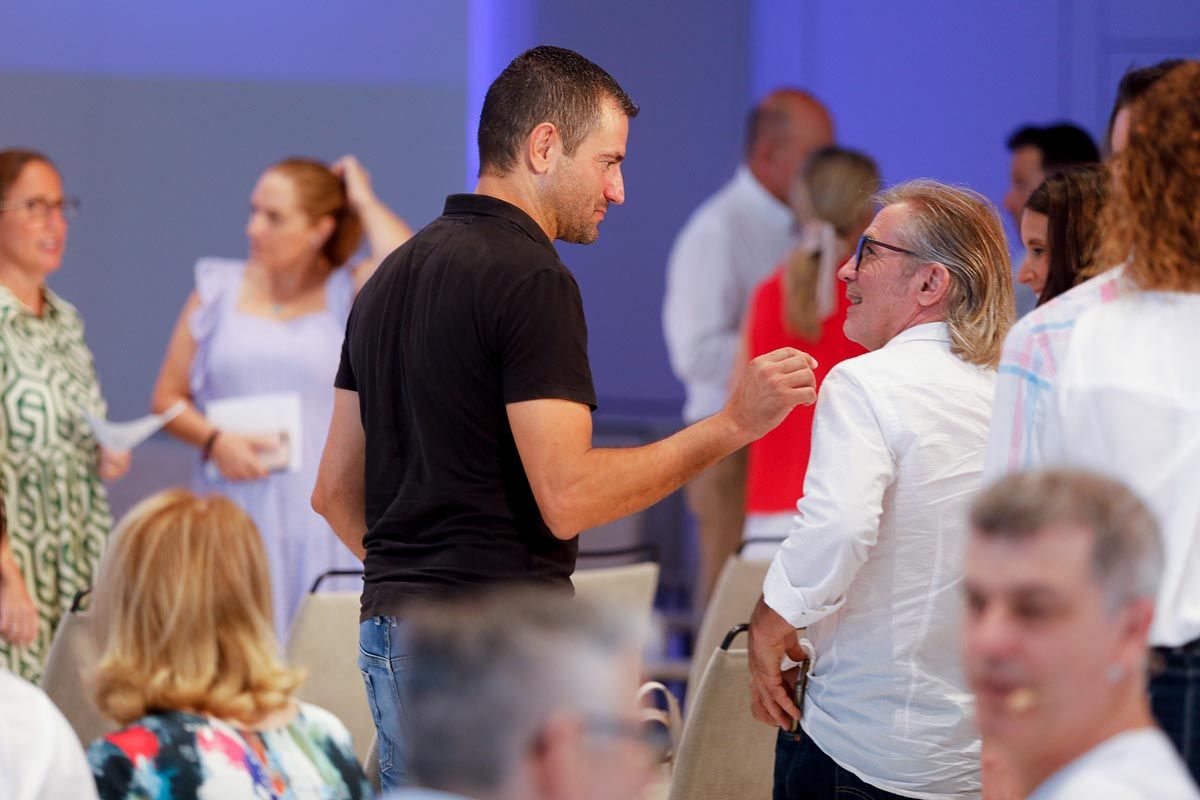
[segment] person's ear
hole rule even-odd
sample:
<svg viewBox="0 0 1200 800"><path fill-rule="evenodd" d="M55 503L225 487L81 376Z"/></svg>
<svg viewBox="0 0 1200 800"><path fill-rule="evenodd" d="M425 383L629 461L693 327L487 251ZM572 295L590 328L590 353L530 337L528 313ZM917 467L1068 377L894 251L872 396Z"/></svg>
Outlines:
<svg viewBox="0 0 1200 800"><path fill-rule="evenodd" d="M1114 666L1119 665L1129 670L1137 671L1146 661L1148 636L1154 614L1154 601L1147 597L1140 597L1131 602L1120 616L1118 623L1116 650L1114 657Z"/></svg>
<svg viewBox="0 0 1200 800"><path fill-rule="evenodd" d="M582 755L579 745L581 728L578 718L560 713L551 716L539 736L537 745L530 753L530 771L531 781L540 790L538 797L567 800L576 794L575 780L584 766L580 763Z"/></svg>
<svg viewBox="0 0 1200 800"><path fill-rule="evenodd" d="M932 262L920 268L916 273L916 277L919 281L917 300L922 307L931 307L941 303L949 291L951 278L949 270L942 263Z"/></svg>
<svg viewBox="0 0 1200 800"><path fill-rule="evenodd" d="M562 151L560 135L555 125L549 122L543 122L534 127L527 139L527 160L530 168L536 175L542 175L549 172L558 159Z"/></svg>
<svg viewBox="0 0 1200 800"><path fill-rule="evenodd" d="M336 223L331 215L322 215L314 224L310 242L315 249L322 249L336 228Z"/></svg>

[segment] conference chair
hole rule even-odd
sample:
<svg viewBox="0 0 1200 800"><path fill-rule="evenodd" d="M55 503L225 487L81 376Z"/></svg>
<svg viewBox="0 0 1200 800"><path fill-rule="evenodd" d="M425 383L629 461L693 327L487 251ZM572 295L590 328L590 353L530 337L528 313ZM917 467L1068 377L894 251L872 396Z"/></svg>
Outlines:
<svg viewBox="0 0 1200 800"><path fill-rule="evenodd" d="M331 570L318 577L300 606L287 641L286 654L289 665L306 669L308 676L295 695L298 699L321 707L331 712L345 724L354 741L356 756L363 762L376 731L367 700L361 672L358 668L360 592L317 592L322 583L329 578L361 576L363 572L355 570Z"/></svg>
<svg viewBox="0 0 1200 800"><path fill-rule="evenodd" d="M762 592L762 585L771 562L767 560L746 559L741 554L748 545L779 542L783 539L753 539L744 541L738 551L726 560L704 613L695 640L691 665L689 669L685 707L685 715L690 712L692 701L711 656L732 626L748 621L755 605Z"/></svg>
<svg viewBox="0 0 1200 800"><path fill-rule="evenodd" d="M750 692L747 649L729 649L735 637L748 629L748 625L740 624L731 629L709 659L698 686L690 686L691 710L684 724L682 736L675 758L668 800L769 800L772 796L776 728L754 720L750 710Z"/></svg>
<svg viewBox="0 0 1200 800"><path fill-rule="evenodd" d="M116 729L114 724L104 717L95 706L84 672L97 663L99 653L92 635L90 614L81 607L90 590L83 590L75 596L69 611L62 619L53 639L48 653L42 680L42 688L64 715L85 748L95 739Z"/></svg>
<svg viewBox="0 0 1200 800"><path fill-rule="evenodd" d="M622 606L649 620L653 610L660 569L657 563L643 562L638 563L589 569L579 569L571 576L577 596L591 602Z"/></svg>

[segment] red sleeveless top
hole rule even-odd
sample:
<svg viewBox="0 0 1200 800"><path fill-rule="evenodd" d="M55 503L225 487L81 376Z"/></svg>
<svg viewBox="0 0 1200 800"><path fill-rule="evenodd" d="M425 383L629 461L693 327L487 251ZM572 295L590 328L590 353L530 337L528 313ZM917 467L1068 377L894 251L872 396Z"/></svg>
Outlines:
<svg viewBox="0 0 1200 800"><path fill-rule="evenodd" d="M777 428L749 446L746 499L747 513L775 513L792 511L801 495L810 451L811 431L815 405L796 407ZM837 303L834 313L823 322L819 340L811 340L791 332L785 327L783 311L783 268L777 270L756 288L751 300L748 322L750 356L754 357L781 347L793 347L814 356L819 365L815 371L818 387L825 374L841 361L864 353L866 349L844 337L843 328L849 303L840 280L836 289Z"/></svg>

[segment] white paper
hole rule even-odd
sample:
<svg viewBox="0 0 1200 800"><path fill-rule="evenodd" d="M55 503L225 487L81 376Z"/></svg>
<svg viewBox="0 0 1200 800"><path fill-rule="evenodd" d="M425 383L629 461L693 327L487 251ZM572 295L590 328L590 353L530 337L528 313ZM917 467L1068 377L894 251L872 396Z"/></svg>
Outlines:
<svg viewBox="0 0 1200 800"><path fill-rule="evenodd" d="M173 419L187 407L187 401L180 399L162 414L150 414L134 420L125 422L113 422L93 416L89 413L85 415L96 439L104 449L115 451L124 451L131 450L143 442Z"/></svg>
<svg viewBox="0 0 1200 800"><path fill-rule="evenodd" d="M302 424L300 395L296 393L277 393L228 398L211 401L206 405L205 414L210 423L222 431L246 435L282 432L286 435L291 455L286 468L290 473L300 471L302 445L301 436ZM220 473L210 460L206 465L207 476L212 480L220 479Z"/></svg>

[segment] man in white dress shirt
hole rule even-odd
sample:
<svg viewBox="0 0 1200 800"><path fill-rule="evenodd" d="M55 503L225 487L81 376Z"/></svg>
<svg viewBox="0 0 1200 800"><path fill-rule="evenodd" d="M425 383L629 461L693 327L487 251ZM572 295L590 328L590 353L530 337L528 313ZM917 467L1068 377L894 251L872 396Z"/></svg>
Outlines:
<svg viewBox="0 0 1200 800"><path fill-rule="evenodd" d="M767 276L794 244L794 220L788 199L795 176L812 153L835 142L833 124L826 108L808 93L786 87L772 92L749 114L745 161L728 184L698 207L679 234L669 256L663 323L672 369L687 390L683 418L687 425L712 415L723 407L729 396L733 363L738 351L740 330L753 288ZM705 600L726 557L737 549L744 523L745 454L744 449L712 467L685 487L686 501L697 522L700 567L698 599Z"/></svg>
<svg viewBox="0 0 1200 800"><path fill-rule="evenodd" d="M431 606L411 615L403 701L407 715L410 771L416 786L386 797L401 800L635 800L643 796L665 752L665 728L646 728L636 702L644 625L616 609L601 608L550 590L506 590Z"/></svg>
<svg viewBox="0 0 1200 800"><path fill-rule="evenodd" d="M929 181L914 181L881 194L882 209L867 229L854 257L838 272L852 304L845 325L846 335L872 352L833 367L820 390L814 423L811 457L793 530L771 567L751 623L750 659L755 716L782 726L776 749L775 800L828 797L845 788L867 798L909 797L942 800L972 796L980 791L980 740L973 723L971 698L958 659L962 559L967 540L967 510L979 487L997 363L1003 339L1014 315L1007 243L996 210L979 194ZM781 673L781 656L798 656L797 631L805 627L813 649L806 697L797 701Z"/></svg>
<svg viewBox="0 0 1200 800"><path fill-rule="evenodd" d="M1197 800L1200 796L1171 742L1155 724L1147 698L1146 644L1165 556L1155 520L1145 505L1122 483L1081 471L1024 472L1002 480L980 497L972 510L965 582L967 607L963 641L964 664L977 702L977 722L990 748L1002 755L1022 796L1040 800Z"/></svg>

